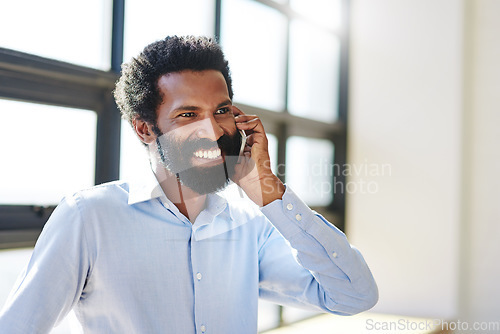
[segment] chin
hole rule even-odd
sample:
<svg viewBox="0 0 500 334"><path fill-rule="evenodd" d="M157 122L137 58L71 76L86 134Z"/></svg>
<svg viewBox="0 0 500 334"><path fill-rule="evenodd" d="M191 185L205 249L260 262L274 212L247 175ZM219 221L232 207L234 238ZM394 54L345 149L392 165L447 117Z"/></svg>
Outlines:
<svg viewBox="0 0 500 334"><path fill-rule="evenodd" d="M192 190L199 194L207 194L216 192L224 189L230 183L230 177L234 173L227 174L225 164L220 163L215 166L196 166L183 171L177 174L181 183Z"/></svg>

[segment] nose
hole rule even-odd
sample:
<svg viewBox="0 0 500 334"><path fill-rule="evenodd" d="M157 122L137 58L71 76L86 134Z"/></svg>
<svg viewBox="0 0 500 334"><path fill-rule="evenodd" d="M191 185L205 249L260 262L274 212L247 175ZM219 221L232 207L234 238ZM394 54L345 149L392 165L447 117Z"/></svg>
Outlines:
<svg viewBox="0 0 500 334"><path fill-rule="evenodd" d="M197 127L197 137L202 138L208 139L213 141L217 141L224 133L224 131L220 125L213 116L208 116L203 119L198 121Z"/></svg>

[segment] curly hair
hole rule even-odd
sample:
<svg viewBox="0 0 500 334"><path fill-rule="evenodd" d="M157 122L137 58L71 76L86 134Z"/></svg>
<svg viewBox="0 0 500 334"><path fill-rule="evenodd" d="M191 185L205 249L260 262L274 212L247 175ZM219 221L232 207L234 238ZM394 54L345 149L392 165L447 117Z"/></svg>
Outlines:
<svg viewBox="0 0 500 334"><path fill-rule="evenodd" d="M156 111L163 100L158 86L158 79L165 74L187 70L201 71L206 70L217 70L221 72L226 82L230 98L233 98L232 82L228 63L224 56L221 48L212 38L189 36L169 36L164 39L153 43L145 47L143 51L129 62L122 65L121 76L117 82L114 92L114 97L123 117L131 124L134 119L138 118L151 124L156 125L157 116Z"/></svg>

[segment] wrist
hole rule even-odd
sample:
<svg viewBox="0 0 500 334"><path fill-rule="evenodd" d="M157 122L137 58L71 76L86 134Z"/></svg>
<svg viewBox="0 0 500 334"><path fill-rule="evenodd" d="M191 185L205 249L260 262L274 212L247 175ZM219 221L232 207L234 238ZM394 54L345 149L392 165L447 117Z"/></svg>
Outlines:
<svg viewBox="0 0 500 334"><path fill-rule="evenodd" d="M265 206L278 199L282 199L283 195L285 191L285 186L282 182L278 177L271 173L271 175L266 176L261 179L262 198L262 202L261 206Z"/></svg>

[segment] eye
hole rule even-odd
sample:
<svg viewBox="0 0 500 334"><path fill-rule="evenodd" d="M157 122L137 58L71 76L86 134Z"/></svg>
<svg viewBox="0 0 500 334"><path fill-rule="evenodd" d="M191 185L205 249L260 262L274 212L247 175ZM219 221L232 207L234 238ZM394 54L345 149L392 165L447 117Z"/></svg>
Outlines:
<svg viewBox="0 0 500 334"><path fill-rule="evenodd" d="M185 118L194 117L195 115L195 113L193 112L185 112L180 114L179 113L178 117L187 117Z"/></svg>
<svg viewBox="0 0 500 334"><path fill-rule="evenodd" d="M222 107L224 108L220 108L214 113L217 114L226 114L230 112L230 108L228 107Z"/></svg>

